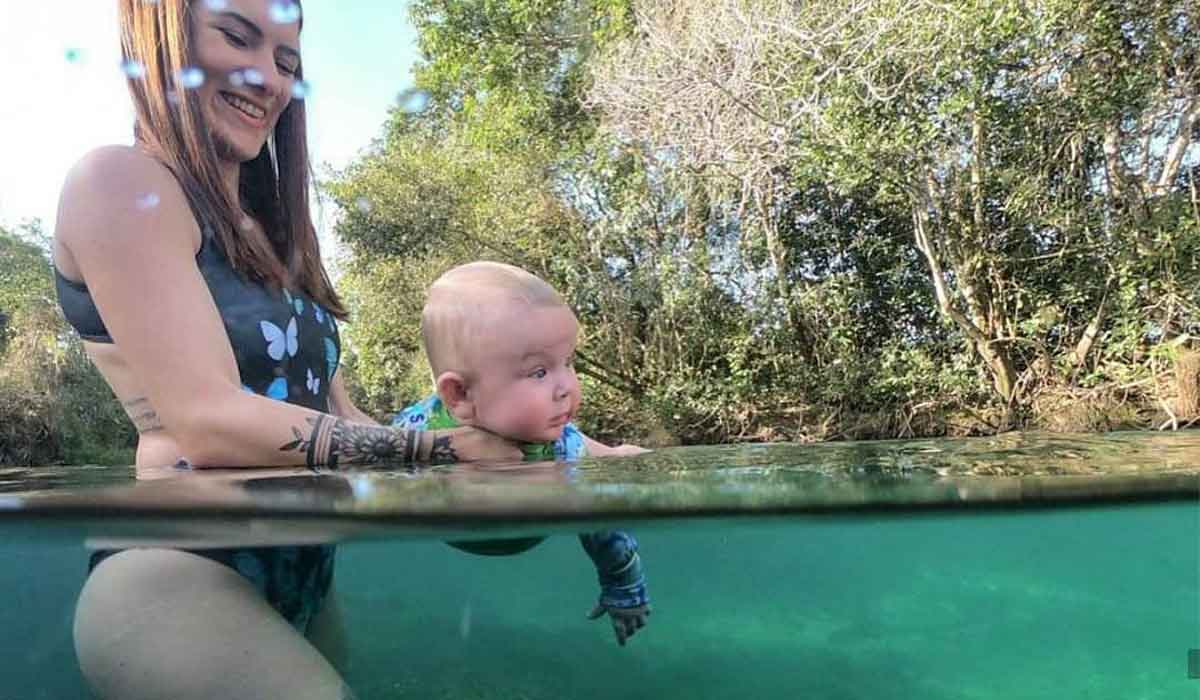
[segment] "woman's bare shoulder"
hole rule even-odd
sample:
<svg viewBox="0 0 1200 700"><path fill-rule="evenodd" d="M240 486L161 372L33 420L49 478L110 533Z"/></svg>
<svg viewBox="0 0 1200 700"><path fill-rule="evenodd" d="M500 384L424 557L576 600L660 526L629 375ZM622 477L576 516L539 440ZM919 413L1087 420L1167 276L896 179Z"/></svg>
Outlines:
<svg viewBox="0 0 1200 700"><path fill-rule="evenodd" d="M93 149L78 160L68 173L63 192L78 189L96 189L112 193L128 187L150 181L156 181L160 184L172 183L179 188L169 170L158 160L137 147L121 145L109 145Z"/></svg>
<svg viewBox="0 0 1200 700"><path fill-rule="evenodd" d="M165 229L179 231L189 240L198 240L198 231L181 186L164 164L138 148L127 146L104 146L88 152L71 168L64 183L59 202L55 237L69 246L73 242L100 234L107 236L133 236L148 235Z"/></svg>

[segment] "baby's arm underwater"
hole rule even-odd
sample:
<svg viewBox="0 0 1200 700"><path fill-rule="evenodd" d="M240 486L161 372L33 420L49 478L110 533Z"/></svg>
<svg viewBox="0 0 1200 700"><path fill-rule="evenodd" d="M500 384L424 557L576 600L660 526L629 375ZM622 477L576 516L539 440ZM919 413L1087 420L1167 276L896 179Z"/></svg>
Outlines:
<svg viewBox="0 0 1200 700"><path fill-rule="evenodd" d="M588 619L596 619L608 613L619 644L623 646L628 639L644 626L651 612L637 541L631 534L618 530L607 530L579 535L580 542L596 567L601 591L599 599L588 615Z"/></svg>

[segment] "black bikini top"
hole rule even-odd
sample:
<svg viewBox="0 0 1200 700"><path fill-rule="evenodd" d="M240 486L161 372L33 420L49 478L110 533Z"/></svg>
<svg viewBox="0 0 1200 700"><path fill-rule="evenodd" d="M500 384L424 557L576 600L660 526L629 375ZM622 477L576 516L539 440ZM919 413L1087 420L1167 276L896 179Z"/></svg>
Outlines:
<svg viewBox="0 0 1200 700"><path fill-rule="evenodd" d="M340 337L336 321L330 313L305 294L285 289L277 293L261 283L247 281L232 268L218 241L205 229L196 261L221 316L235 355L243 387L248 391L324 412L328 411L329 386L340 360ZM113 342L86 285L64 277L55 266L56 288L60 306L66 319L84 340L101 343Z"/></svg>

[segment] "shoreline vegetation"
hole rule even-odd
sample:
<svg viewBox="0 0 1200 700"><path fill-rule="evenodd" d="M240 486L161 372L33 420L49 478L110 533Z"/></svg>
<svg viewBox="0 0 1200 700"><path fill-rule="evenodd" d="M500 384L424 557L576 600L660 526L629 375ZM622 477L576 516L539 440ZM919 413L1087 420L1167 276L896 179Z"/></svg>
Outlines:
<svg viewBox="0 0 1200 700"><path fill-rule="evenodd" d="M981 0L971 3L846 0L802 4L783 0L577 0L415 0L409 5L422 56L412 90L401 95L371 148L341 172L326 172L319 185L338 208L339 286L352 306L345 371L357 403L378 418L429 392L417 327L424 288L451 265L485 257L526 267L563 291L585 330L577 365L584 387L583 428L598 439L666 445L984 435L1014 430L1069 432L1191 428L1200 418L1200 34L1193 3L1183 0ZM34 221L0 234L0 465L132 461L133 429L56 313L46 232Z"/></svg>

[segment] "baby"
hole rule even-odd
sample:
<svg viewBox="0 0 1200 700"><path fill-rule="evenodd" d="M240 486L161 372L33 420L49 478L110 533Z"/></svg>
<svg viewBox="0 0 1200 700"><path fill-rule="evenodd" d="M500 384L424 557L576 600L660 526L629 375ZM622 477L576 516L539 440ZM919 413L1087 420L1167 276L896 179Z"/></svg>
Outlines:
<svg viewBox="0 0 1200 700"><path fill-rule="evenodd" d="M527 460L574 460L580 457L634 454L645 451L633 445L609 447L587 437L572 422L580 406L580 388L573 364L579 326L572 311L549 284L520 268L496 262L474 262L451 269L436 280L429 290L422 318L423 345L433 372L436 394L396 415L392 424L418 430L439 429L470 424L522 442ZM636 540L622 531L605 531L580 535L581 542L598 569L601 595L588 617L593 620L608 613L620 645L644 625L650 611ZM498 553L494 546L501 543L454 543L461 548L477 553ZM525 550L541 540L512 541Z"/></svg>

